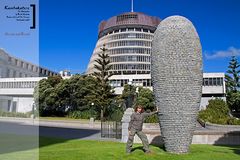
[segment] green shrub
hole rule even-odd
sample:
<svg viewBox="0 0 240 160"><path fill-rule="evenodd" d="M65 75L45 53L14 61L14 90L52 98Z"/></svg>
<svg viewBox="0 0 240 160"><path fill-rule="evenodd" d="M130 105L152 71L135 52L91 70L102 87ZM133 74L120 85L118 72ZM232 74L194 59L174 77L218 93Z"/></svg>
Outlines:
<svg viewBox="0 0 240 160"><path fill-rule="evenodd" d="M3 117L15 117L24 118L28 118L32 115L29 113L22 113L16 112L18 113L14 112L10 112L0 111L0 116Z"/></svg>
<svg viewBox="0 0 240 160"><path fill-rule="evenodd" d="M146 123L159 123L159 119L157 114L153 114L153 115L147 117L144 121Z"/></svg>
<svg viewBox="0 0 240 160"><path fill-rule="evenodd" d="M69 112L68 116L69 118L80 119L90 119L92 116L95 120L96 118L96 112L92 110L87 110L83 111L75 111Z"/></svg>
<svg viewBox="0 0 240 160"><path fill-rule="evenodd" d="M124 112L120 109L117 109L111 113L108 118L108 120L112 121L116 121L120 122L123 116Z"/></svg>
<svg viewBox="0 0 240 160"><path fill-rule="evenodd" d="M206 109L199 112L199 118L205 121L205 122L209 122L211 123L227 125L227 124L236 125L240 123L240 120L239 120L235 118L230 117L229 114L230 111L226 103L226 102L221 99L211 99L213 100L209 100L209 104L208 104Z"/></svg>
<svg viewBox="0 0 240 160"><path fill-rule="evenodd" d="M240 120L235 118L230 117L227 122L229 125L240 125Z"/></svg>

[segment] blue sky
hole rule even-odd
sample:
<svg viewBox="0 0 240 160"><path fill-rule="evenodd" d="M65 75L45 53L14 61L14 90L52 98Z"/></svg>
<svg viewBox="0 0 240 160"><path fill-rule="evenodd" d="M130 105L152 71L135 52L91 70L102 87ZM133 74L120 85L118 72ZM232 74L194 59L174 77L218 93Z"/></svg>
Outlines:
<svg viewBox="0 0 240 160"><path fill-rule="evenodd" d="M30 26L32 26L32 21L25 21L19 22L21 21L16 21L16 18L5 18L8 17L6 16L11 17L18 13L18 10L14 9L8 9L10 10L5 9L5 6L10 7L30 7L30 4L35 4L37 8L38 6L38 0L0 0L0 48L4 49L6 52L14 56L30 62L33 62L34 64L38 64L39 60L39 32L38 27L35 29L30 29ZM23 33L25 34L16 35L14 34L20 34L18 33ZM29 9L30 14L32 11L32 9ZM35 20L38 21L38 19Z"/></svg>
<svg viewBox="0 0 240 160"><path fill-rule="evenodd" d="M39 55L40 65L56 71L67 69L81 73L85 71L93 50L97 41L98 26L101 21L122 13L130 11L131 7L131 0L90 0L86 1L80 0L39 0L39 30ZM181 15L186 17L192 21L196 28L200 37L203 51L204 66L204 72L225 72L231 55L240 55L240 0L134 0L134 11L139 12L143 12L152 16L157 16L163 19L172 15ZM36 54L35 51L37 47L33 45L34 41L30 39L24 43L22 39L16 43L13 43L13 47L6 45L5 40L0 35L0 48L4 48L12 54L23 58L27 60L35 62L35 59L30 57L28 53ZM24 47L18 47L22 42Z"/></svg>

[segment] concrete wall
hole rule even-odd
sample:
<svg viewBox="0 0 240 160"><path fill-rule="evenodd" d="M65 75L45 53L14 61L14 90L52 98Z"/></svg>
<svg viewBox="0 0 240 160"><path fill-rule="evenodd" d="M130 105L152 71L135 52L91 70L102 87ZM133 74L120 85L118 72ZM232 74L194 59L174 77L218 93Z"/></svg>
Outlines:
<svg viewBox="0 0 240 160"><path fill-rule="evenodd" d="M235 145L240 145L240 130L238 131L230 131L222 129L223 130L217 130L203 129L199 129L201 130L196 130L194 133L192 141L192 144L208 144ZM159 124L150 124L144 123L143 127L143 131L147 136L150 144L161 145L163 144L163 142L160 131ZM137 143L142 143L138 136L136 135L134 139L134 142Z"/></svg>
<svg viewBox="0 0 240 160"><path fill-rule="evenodd" d="M25 113L31 111L32 111L32 106L34 101L33 97L13 97L13 102L14 100L17 104L17 110L15 111Z"/></svg>
<svg viewBox="0 0 240 160"><path fill-rule="evenodd" d="M206 130L207 129L221 131L225 130L226 131L231 131L229 132L234 131L239 131L240 133L240 125L226 125L212 124L213 123L206 122L205 125Z"/></svg>
<svg viewBox="0 0 240 160"><path fill-rule="evenodd" d="M9 104L8 103L9 99L12 103L12 97L2 96L0 96L0 111L2 111L7 112L8 110L8 106Z"/></svg>

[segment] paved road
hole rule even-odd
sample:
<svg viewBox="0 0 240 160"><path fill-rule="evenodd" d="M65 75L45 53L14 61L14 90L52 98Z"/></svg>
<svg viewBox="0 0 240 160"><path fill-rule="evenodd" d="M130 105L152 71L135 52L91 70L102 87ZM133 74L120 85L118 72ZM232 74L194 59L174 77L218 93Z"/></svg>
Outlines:
<svg viewBox="0 0 240 160"><path fill-rule="evenodd" d="M34 136L51 137L55 138L72 139L102 140L106 140L119 141L115 139L109 139L101 138L101 133L100 126L99 122L94 125L86 123L82 123L76 122L70 123L66 121L65 122L49 121L34 121L31 119L0 119L0 135L3 134L12 134L19 135Z"/></svg>
<svg viewBox="0 0 240 160"><path fill-rule="evenodd" d="M39 134L40 136L49 137L54 137L68 139L85 139L96 140L100 140L101 138L101 134L99 129L78 129L70 128L56 127L52 127L40 126L39 129Z"/></svg>
<svg viewBox="0 0 240 160"><path fill-rule="evenodd" d="M38 121L38 120L33 121L32 119L10 118L0 118L0 133L10 134L25 135L41 136L48 137L68 139L78 139L99 140L116 140L114 139L105 139L101 138L101 133L100 129L101 127L99 122L93 124L86 122L70 121L72 122L66 121L60 121L42 120ZM205 130L200 124L197 124L197 129L198 131Z"/></svg>

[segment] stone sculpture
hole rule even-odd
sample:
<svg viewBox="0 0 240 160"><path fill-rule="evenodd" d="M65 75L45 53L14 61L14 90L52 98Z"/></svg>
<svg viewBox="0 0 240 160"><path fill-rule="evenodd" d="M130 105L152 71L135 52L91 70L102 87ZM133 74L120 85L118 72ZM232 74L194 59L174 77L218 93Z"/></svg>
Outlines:
<svg viewBox="0 0 240 160"><path fill-rule="evenodd" d="M199 37L192 23L184 17L180 16L172 16L163 20L159 25L154 35L152 50L152 63L151 70L153 86L153 90L155 95L155 102L159 109L160 130L163 138L166 151L174 153L187 153L189 150L189 146L191 143L196 123L198 110L199 110L202 87L202 51Z"/></svg>

